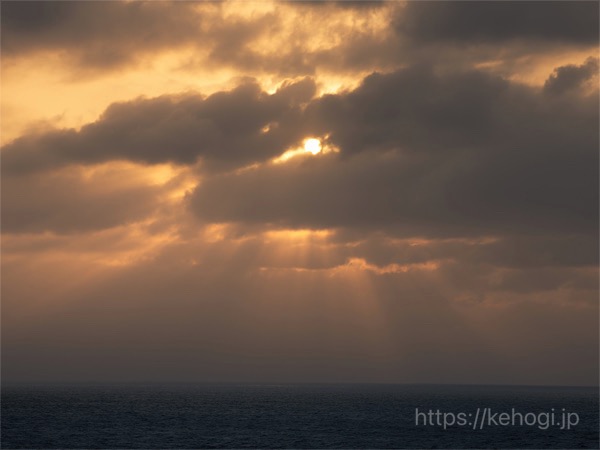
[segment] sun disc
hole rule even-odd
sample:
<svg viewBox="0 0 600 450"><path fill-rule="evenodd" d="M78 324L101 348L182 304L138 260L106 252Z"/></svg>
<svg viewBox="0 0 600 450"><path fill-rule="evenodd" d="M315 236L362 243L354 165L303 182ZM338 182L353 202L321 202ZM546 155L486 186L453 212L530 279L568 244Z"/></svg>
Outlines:
<svg viewBox="0 0 600 450"><path fill-rule="evenodd" d="M310 138L305 140L304 144L304 148L306 152L309 152L315 155L321 151L321 144L319 140L314 138Z"/></svg>

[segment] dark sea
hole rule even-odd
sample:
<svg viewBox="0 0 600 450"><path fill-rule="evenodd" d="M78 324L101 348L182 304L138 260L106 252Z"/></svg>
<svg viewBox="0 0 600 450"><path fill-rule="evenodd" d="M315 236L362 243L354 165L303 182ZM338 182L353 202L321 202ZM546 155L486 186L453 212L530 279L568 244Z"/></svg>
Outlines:
<svg viewBox="0 0 600 450"><path fill-rule="evenodd" d="M214 448L581 448L599 448L599 405L597 388L444 386L418 385L215 385L114 385L3 386L1 401L1 448L171 449ZM454 416L456 423L461 416L461 424L450 425ZM519 423L519 413L528 423ZM416 409L421 414L416 424ZM504 416L504 424L499 423L502 412ZM484 413L491 421L482 420Z"/></svg>

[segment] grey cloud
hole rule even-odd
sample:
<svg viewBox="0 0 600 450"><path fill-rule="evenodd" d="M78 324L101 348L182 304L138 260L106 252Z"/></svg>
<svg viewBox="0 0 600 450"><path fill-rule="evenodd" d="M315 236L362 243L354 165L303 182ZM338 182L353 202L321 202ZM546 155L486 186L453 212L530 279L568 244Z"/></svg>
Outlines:
<svg viewBox="0 0 600 450"><path fill-rule="evenodd" d="M344 9L366 9L382 7L386 2L382 0L305 0L307 1L298 2L294 3L296 7L310 7L308 8L321 7L326 8L331 6Z"/></svg>
<svg viewBox="0 0 600 450"><path fill-rule="evenodd" d="M496 119L495 114L501 114L502 101L514 91L508 82L500 78L474 71L438 76L430 65L417 65L388 74L374 73L364 79L360 87L346 95L328 95L310 105L306 114L312 126L323 134L330 134L332 142L341 147L345 153L354 153L372 149L378 150L413 149L424 148L428 150L451 147L468 147L488 140L492 130L491 122Z"/></svg>
<svg viewBox="0 0 600 450"><path fill-rule="evenodd" d="M361 257L373 264L384 266L391 264L415 264L433 261L448 261L457 258L465 264L485 265L496 268L522 270L532 268L590 268L598 265L598 237L593 235L541 236L511 236L489 240L440 239L424 242L414 242L410 240L391 240L387 235L377 233L358 241L350 241L351 245L340 241L337 251L348 257Z"/></svg>
<svg viewBox="0 0 600 450"><path fill-rule="evenodd" d="M338 8L363 10L381 6L383 2L362 2L300 3L278 4L275 11L250 18L225 18L221 3L175 2L65 2L51 1L5 2L2 17L2 48L5 59L43 51L59 52L80 72L94 70L98 72L118 68L160 51L196 46L202 55L198 64L204 66L229 66L257 71L266 70L290 75L313 74L319 58L303 48L301 39L285 51L266 55L251 49L251 44L258 38L271 35L281 30L283 17L286 11L298 9L302 15L310 14L315 18L322 18L323 10L335 15ZM320 59L324 66L332 67L331 60L340 50L326 52L328 57ZM357 29L355 34L360 37L363 32ZM343 46L343 51L352 50Z"/></svg>
<svg viewBox="0 0 600 450"><path fill-rule="evenodd" d="M598 237L594 235L568 235L562 236L545 237L539 236L513 237L483 244L469 246L466 250L463 257L475 263L483 263L492 264L496 266L517 269L524 269L536 267L556 268L563 267L593 267L598 265Z"/></svg>
<svg viewBox="0 0 600 450"><path fill-rule="evenodd" d="M598 99L596 95L546 96L542 91L478 71L438 72L424 64L387 74L372 74L354 91L312 99L316 85L309 79L286 85L270 96L253 83L245 83L232 91L216 93L205 99L197 95L167 96L111 105L99 120L76 130L61 130L19 138L2 148L3 174L12 175L77 163L89 164L122 159L149 164L166 162L193 164L201 158L205 174L267 160L310 135L322 136L326 143L340 147L341 153L296 159L282 165L267 165L246 173L207 177L190 199L193 208L202 220L224 222L270 223L279 226L383 228L399 235L446 235L538 233L589 232L596 229L598 204Z"/></svg>
<svg viewBox="0 0 600 450"><path fill-rule="evenodd" d="M524 293L528 293L544 291L553 291L570 288L581 290L597 291L599 279L597 271L593 269L588 271L579 270L535 269L527 270L508 270L500 271L496 277L496 281L490 284L491 289L514 292Z"/></svg>
<svg viewBox="0 0 600 450"><path fill-rule="evenodd" d="M311 102L305 112L305 134L328 135L328 142L341 148L341 154L298 159L283 165L267 166L238 175L232 174L207 178L190 198L192 207L202 220L264 223L296 227L356 227L364 229L382 228L400 235L467 236L471 234L596 233L598 214L598 100L596 95L550 98L538 90L475 71L450 74L436 74L428 67L416 67L385 75L370 75L359 88L347 94L329 95Z"/></svg>
<svg viewBox="0 0 600 450"><path fill-rule="evenodd" d="M421 41L452 41L469 44L490 43L499 43L517 39L545 40L586 45L593 45L598 43L599 10L597 2L577 1L568 2L558 1L545 2L531 1L508 2L504 1L480 2L413 1L407 3L406 7L400 11L395 25L399 32Z"/></svg>
<svg viewBox="0 0 600 450"><path fill-rule="evenodd" d="M112 104L96 122L86 125L80 130L57 130L40 134L26 135L4 146L2 150L3 172L9 174L49 169L75 163L91 164L112 160L128 160L148 164L170 162L181 164L192 164L200 157L210 166L235 167L273 157L303 137L297 126L300 118L302 104L309 101L315 93L316 87L312 80L305 79L294 83L286 83L273 95L265 94L255 83L246 83L229 92L220 92L204 98L198 95L165 96L152 99L140 99L129 102ZM263 132L264 126L270 126L269 131Z"/></svg>
<svg viewBox="0 0 600 450"><path fill-rule="evenodd" d="M203 2L51 2L5 2L2 16L2 49L5 60L39 52L51 52L60 57L77 77L102 75L105 71L139 63L162 52L177 49L197 49L187 60L181 60L179 69L185 70L230 67L253 74L266 73L282 76L314 75L323 72L344 73L371 70L390 70L419 61L427 60L451 66L500 59L512 71L520 56L554 52L560 46L592 46L598 43L598 7L594 2L408 2L406 7L394 2L318 2L278 3L273 11L251 17L226 17L221 3ZM360 15L378 8L384 11L386 24L377 34L359 27L332 28L327 32L337 42L333 47L308 49L304 44L312 29L301 22L284 38L289 44L269 53L256 43L263 39L278 39L288 13L296 14L316 28L327 29L330 15L352 12ZM514 45L509 41L522 38L530 41ZM469 48L456 49L456 43L469 44Z"/></svg>
<svg viewBox="0 0 600 450"><path fill-rule="evenodd" d="M558 67L550 76L546 81L544 85L544 91L550 94L561 94L578 88L586 82L598 76L598 58L589 57L583 65L570 65Z"/></svg>
<svg viewBox="0 0 600 450"><path fill-rule="evenodd" d="M597 119L597 99L593 96L551 100L540 95L536 90L482 71L470 70L464 71L438 72L430 65L420 64L387 74L375 73L365 78L360 87L346 95L328 95L310 104L306 115L311 127L322 134L329 134L332 141L348 154L371 149L378 150L423 150L427 152L438 151L438 156L443 158L449 149L471 149L483 146L489 149L503 147L503 153L509 153L523 142L528 140L528 153L537 155L539 151L554 153L557 146L569 145L577 148L596 145L595 129L592 125Z"/></svg>
<svg viewBox="0 0 600 450"><path fill-rule="evenodd" d="M143 52L168 48L174 45L182 45L190 42L199 35L202 25L202 17L193 11L194 3L115 2L11 1L3 3L2 12L2 47L5 57L17 56L32 52L48 50L58 50L65 51L81 65L90 65L97 69L115 67L136 59Z"/></svg>
<svg viewBox="0 0 600 450"><path fill-rule="evenodd" d="M533 167L520 167L513 173L507 172L496 182L486 183L478 168L446 172L446 164L407 163L400 158L379 158L374 162L359 158L341 162L332 158L326 161L307 161L282 167L269 167L237 175L229 175L206 179L190 198L192 208L202 220L220 222L232 221L273 224L286 227L355 227L365 230L381 229L400 236L458 236L523 233L594 232L597 225L597 194L592 190L596 180L594 170L580 172L581 166L561 166L565 161L552 162L561 170L546 179L536 180L546 174ZM512 189L511 183L543 183L543 190ZM553 183L558 174L560 178L587 177L576 184L568 182Z"/></svg>
<svg viewBox="0 0 600 450"><path fill-rule="evenodd" d="M142 220L150 216L160 205L160 189L156 186L145 186L133 182L129 184L122 180L116 180L110 177L94 176L88 179L75 170L69 170L24 177L2 177L2 233L41 233L45 232L62 233L87 232L99 230Z"/></svg>

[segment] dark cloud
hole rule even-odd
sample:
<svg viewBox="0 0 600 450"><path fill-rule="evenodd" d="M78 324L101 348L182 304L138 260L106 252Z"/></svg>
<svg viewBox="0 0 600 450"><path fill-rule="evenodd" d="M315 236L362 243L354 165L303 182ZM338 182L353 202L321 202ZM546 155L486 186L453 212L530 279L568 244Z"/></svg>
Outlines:
<svg viewBox="0 0 600 450"><path fill-rule="evenodd" d="M523 269L535 267L557 268L564 267L595 267L598 263L598 237L593 235L569 235L565 236L543 237L538 236L512 237L478 245L471 245L466 248L457 250L462 257L475 263L483 263L515 269Z"/></svg>
<svg viewBox="0 0 600 450"><path fill-rule="evenodd" d="M310 104L305 115L312 131L325 135L347 155L370 150L384 151L397 150L407 154L434 155L440 160L468 154L474 164L480 158L498 158L495 163L506 164L503 158L516 158L524 152L517 149L525 144L527 149L525 158L554 157L562 153L567 145L586 152L596 147L595 125L597 117L597 100L595 95L580 97L579 92L570 97L562 99L548 99L536 90L485 72L473 70L444 72L438 71L429 65L416 65L402 70L386 74L375 73L367 77L357 89L345 95L328 95Z"/></svg>
<svg viewBox="0 0 600 450"><path fill-rule="evenodd" d="M330 133L332 141L348 154L367 150L422 149L429 151L442 148L472 146L488 140L493 131L491 124L502 111L494 111L504 105L500 104L511 92L509 83L503 79L476 71L438 76L430 65L418 65L388 74L375 73L364 79L360 87L347 95L329 95L310 105L307 114L312 126L325 134Z"/></svg>
<svg viewBox="0 0 600 450"><path fill-rule="evenodd" d="M470 44L491 43L499 43L517 39L548 40L576 44L593 45L598 43L599 23L599 6L597 2L577 1L570 2L554 1L543 2L533 1L495 1L489 2L483 1L465 2L429 1L425 2L413 1L407 3L405 8L400 11L396 24L397 30L401 33L421 41L453 41Z"/></svg>
<svg viewBox="0 0 600 450"><path fill-rule="evenodd" d="M150 186L138 181L129 181L127 172L114 170L109 174L98 174L87 176L74 169L23 177L2 177L2 233L41 233L45 232L66 233L94 231L134 222L148 218L160 205L160 190L158 186Z"/></svg>
<svg viewBox="0 0 600 450"><path fill-rule="evenodd" d="M506 270L498 272L493 283L491 283L490 289L521 293L527 293L549 291L555 291L567 288L574 288L578 290L583 290L596 291L598 286L599 278L596 270L584 271L579 270L551 269L532 269L528 270Z"/></svg>
<svg viewBox="0 0 600 450"><path fill-rule="evenodd" d="M521 166L493 178L488 171L488 179L479 170L495 170L489 167L461 167L462 161L444 163L406 162L399 158L387 157L369 161L365 158L354 158L348 161L340 161L334 158L263 168L236 175L228 175L206 179L191 197L191 206L202 220L219 222L234 221L271 224L286 227L324 228L329 227L357 227L364 230L383 229L398 236L458 236L523 233L594 232L597 226L596 165L585 171L583 164L593 164L593 158L565 166L565 159L553 161L554 173L547 174L536 166ZM458 164L451 173L448 164Z"/></svg>
<svg viewBox="0 0 600 450"><path fill-rule="evenodd" d="M598 212L598 100L596 95L552 99L538 90L475 71L450 74L435 74L430 68L416 67L385 75L376 74L368 77L358 89L347 94L329 95L311 102L304 114L307 134L328 135L328 144L339 146L341 153L301 158L283 165L266 166L241 174L230 174L206 179L190 199L197 216L209 221L237 221L312 228L335 227L384 228L400 235L449 235L578 232L596 232Z"/></svg>
<svg viewBox="0 0 600 450"><path fill-rule="evenodd" d="M288 146L304 137L298 127L302 104L309 101L315 93L316 88L313 80L305 79L294 83L285 83L273 96L263 92L255 83L246 83L229 92L220 92L205 98L194 94L143 99L111 105L96 122L86 125L80 130L57 130L40 134L26 135L6 145L2 151L3 172L7 174L48 169L75 163L91 164L113 160L126 160L148 164L170 162L181 164L192 164L200 157L208 164L226 167L235 167L263 160L281 153Z"/></svg>
<svg viewBox="0 0 600 450"><path fill-rule="evenodd" d="M305 0L301 1L288 1L288 4L292 5L297 8L308 9L312 9L319 8L317 9L337 8L347 10L369 10L379 8L386 5L387 2L383 0Z"/></svg>
<svg viewBox="0 0 600 450"><path fill-rule="evenodd" d="M558 67L545 82L544 87L545 92L552 94L561 94L579 88L586 82L598 76L598 58L589 57L583 65L570 65Z"/></svg>
<svg viewBox="0 0 600 450"><path fill-rule="evenodd" d="M410 239L398 241L384 235L374 234L357 241L350 241L351 246L342 241L337 251L347 258L364 258L367 262L380 266L395 264L405 265L459 259L461 263L476 265L485 265L490 267L520 270L532 268L592 268L598 264L598 237L593 235L549 236L511 236L489 240L439 239L423 242L415 242Z"/></svg>
<svg viewBox="0 0 600 450"><path fill-rule="evenodd" d="M364 10L381 6L383 2L365 2L299 3L279 4L273 12L255 15L251 18L226 14L222 3L200 2L65 2L52 1L5 2L2 16L2 51L5 59L43 52L57 53L72 65L71 70L90 76L137 63L160 52L188 48L196 48L194 59L184 64L184 68L231 67L256 72L264 71L294 76L314 74L317 64L327 67L339 68L337 60L338 48L323 52L306 50L304 40L313 33L311 29L302 27L295 30L290 41L295 43L267 53L254 45L257 40L266 36L278 40L286 13L295 12L307 17L312 21L323 20L323 7L333 14L340 10ZM355 30L351 39L354 46L362 44L363 31ZM347 45L342 45L344 52L351 50Z"/></svg>
<svg viewBox="0 0 600 450"><path fill-rule="evenodd" d="M30 31L41 31L46 30L67 19L78 6L75 2L27 1L29 2L6 2L3 6L2 22L6 32L22 33L26 33ZM11 49L10 41L6 48Z"/></svg>
<svg viewBox="0 0 600 450"><path fill-rule="evenodd" d="M383 228L396 235L440 235L457 236L549 232L588 233L596 229L598 214L598 96L577 91L569 96L548 96L542 91L478 71L437 72L430 66L419 65L391 73L369 75L355 91L312 99L316 85L309 79L284 85L271 96L252 83L205 98L195 95L167 96L111 105L98 121L76 130L61 130L19 138L2 150L3 174L10 175L80 163L89 164L121 159L148 164L168 162L191 165L201 158L205 174L226 169L268 160L309 136L322 136L325 144L339 147L340 153L298 158L281 165L266 164L253 170L205 178L190 199L192 207L203 221L272 224L279 226L319 228L334 227Z"/></svg>
<svg viewBox="0 0 600 450"><path fill-rule="evenodd" d="M111 2L11 1L4 4L2 18L2 50L5 61L10 62L12 58L45 52L58 56L79 79L83 76L94 76L150 60L163 52L195 50L181 58L179 69L191 71L229 67L256 75L265 73L286 76L314 75L322 72L349 73L376 69L392 70L415 61L434 60L454 66L467 62L501 59L513 64L519 56L552 53L560 45L592 46L598 43L598 8L595 2L408 2L406 7L394 2L299 2L277 3L272 10L248 16L227 13L224 2ZM335 14L354 14L358 25L342 24L329 20ZM469 49L448 51L456 42L472 44ZM522 38L533 42L514 44L506 41ZM284 25L291 17L296 25L291 29ZM321 43L317 45L310 40L320 36Z"/></svg>
<svg viewBox="0 0 600 450"><path fill-rule="evenodd" d="M88 65L97 69L115 67L136 59L141 53L171 48L173 46L188 43L198 36L202 26L202 17L194 12L194 2L182 2L175 4L168 2L124 2L30 1L9 1L2 4L2 50L5 58L29 53L50 50L68 52L68 57L72 58L82 66Z"/></svg>

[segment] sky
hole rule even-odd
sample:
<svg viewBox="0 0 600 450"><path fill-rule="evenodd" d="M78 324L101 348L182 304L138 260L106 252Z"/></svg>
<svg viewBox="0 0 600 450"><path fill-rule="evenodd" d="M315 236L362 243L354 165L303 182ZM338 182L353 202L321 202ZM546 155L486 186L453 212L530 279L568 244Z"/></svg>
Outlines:
<svg viewBox="0 0 600 450"><path fill-rule="evenodd" d="M6 382L320 382L598 385L599 326L598 303L598 114L598 2L261 2L3 1L1 7L2 380Z"/></svg>

